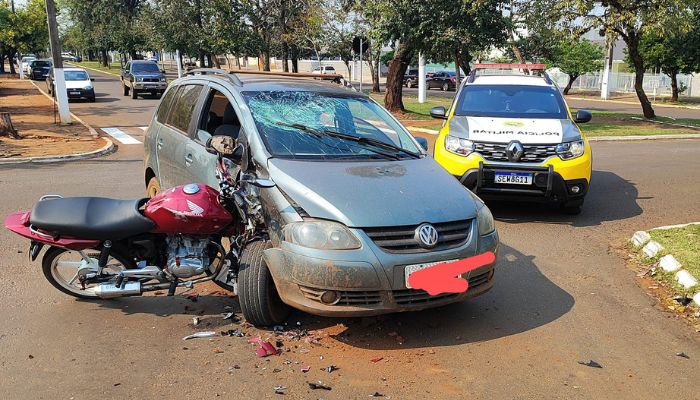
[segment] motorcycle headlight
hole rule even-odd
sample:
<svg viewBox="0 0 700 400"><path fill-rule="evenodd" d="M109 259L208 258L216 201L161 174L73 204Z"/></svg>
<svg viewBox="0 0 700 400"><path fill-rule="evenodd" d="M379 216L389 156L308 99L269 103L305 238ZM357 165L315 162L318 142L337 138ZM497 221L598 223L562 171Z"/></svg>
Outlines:
<svg viewBox="0 0 700 400"><path fill-rule="evenodd" d="M585 150L585 143L582 139L577 141L567 142L557 145L556 150L557 153L562 160L567 160L579 157L583 155Z"/></svg>
<svg viewBox="0 0 700 400"><path fill-rule="evenodd" d="M445 149L450 152L460 155L465 156L469 155L473 150L473 142L469 140L453 136L447 135L445 138Z"/></svg>
<svg viewBox="0 0 700 400"><path fill-rule="evenodd" d="M348 228L339 223L327 221L304 221L291 223L285 226L283 230L285 241L306 247L323 250L344 250L357 249L361 247L360 242Z"/></svg>
<svg viewBox="0 0 700 400"><path fill-rule="evenodd" d="M495 225L494 220L492 214L486 205L482 203L477 211L477 219L478 229L479 235L486 235L492 233L495 229Z"/></svg>

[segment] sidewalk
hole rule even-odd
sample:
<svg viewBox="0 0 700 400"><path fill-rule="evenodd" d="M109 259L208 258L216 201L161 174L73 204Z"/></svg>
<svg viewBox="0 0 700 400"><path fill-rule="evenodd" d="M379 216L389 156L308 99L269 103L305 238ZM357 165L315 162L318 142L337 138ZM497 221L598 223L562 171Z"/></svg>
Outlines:
<svg viewBox="0 0 700 400"><path fill-rule="evenodd" d="M105 147L105 139L93 137L87 126L78 123L68 126L61 126L54 124L54 113L53 102L36 89L29 80L0 80L0 111L10 113L14 127L23 138L18 140L0 136L0 163L18 158L57 157L95 152Z"/></svg>

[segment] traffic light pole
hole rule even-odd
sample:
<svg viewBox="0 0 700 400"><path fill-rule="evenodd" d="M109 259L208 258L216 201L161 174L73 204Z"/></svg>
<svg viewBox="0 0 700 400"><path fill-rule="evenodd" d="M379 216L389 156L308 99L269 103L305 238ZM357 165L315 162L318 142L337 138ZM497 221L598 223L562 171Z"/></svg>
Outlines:
<svg viewBox="0 0 700 400"><path fill-rule="evenodd" d="M54 0L46 0L46 7L50 44L53 62L54 82L54 91L58 107L58 111L60 120L60 124L65 125L72 123L68 104L68 99L63 68L63 62L61 54L61 49L56 19L56 10Z"/></svg>

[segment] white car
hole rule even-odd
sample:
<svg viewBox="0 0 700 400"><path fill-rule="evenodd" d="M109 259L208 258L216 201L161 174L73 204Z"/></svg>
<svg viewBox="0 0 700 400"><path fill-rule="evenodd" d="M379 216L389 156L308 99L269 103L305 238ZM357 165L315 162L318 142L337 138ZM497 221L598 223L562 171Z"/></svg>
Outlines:
<svg viewBox="0 0 700 400"><path fill-rule="evenodd" d="M37 59L35 56L23 56L20 62L20 67L24 73L25 74L29 74L29 66L31 62Z"/></svg>
<svg viewBox="0 0 700 400"><path fill-rule="evenodd" d="M67 93L69 99L86 99L91 102L95 102L95 91L92 83L94 79L90 77L87 71L83 68L72 67L68 68L64 68L64 74ZM55 88L53 71L52 69L46 79L47 87L49 94L55 95Z"/></svg>

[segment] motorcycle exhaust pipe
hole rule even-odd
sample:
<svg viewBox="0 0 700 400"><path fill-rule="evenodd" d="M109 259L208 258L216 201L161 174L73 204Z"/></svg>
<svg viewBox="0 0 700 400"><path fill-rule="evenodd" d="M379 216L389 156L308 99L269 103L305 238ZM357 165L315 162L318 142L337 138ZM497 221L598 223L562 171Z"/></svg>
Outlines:
<svg viewBox="0 0 700 400"><path fill-rule="evenodd" d="M128 282L119 287L116 286L112 283L104 283L99 285L94 289L94 293L99 297L105 299L129 296L137 296L142 294L141 282Z"/></svg>

